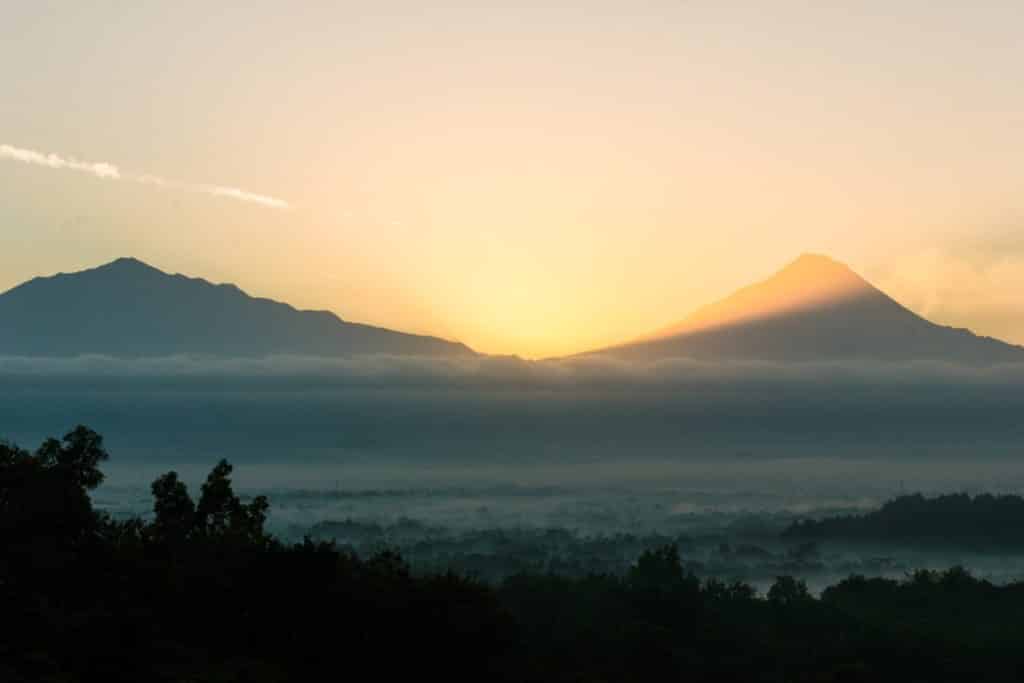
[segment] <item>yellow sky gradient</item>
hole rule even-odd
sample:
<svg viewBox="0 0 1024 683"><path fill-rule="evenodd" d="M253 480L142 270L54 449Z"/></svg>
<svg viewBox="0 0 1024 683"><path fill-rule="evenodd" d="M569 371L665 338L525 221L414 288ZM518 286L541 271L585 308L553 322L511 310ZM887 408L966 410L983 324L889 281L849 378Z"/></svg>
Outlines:
<svg viewBox="0 0 1024 683"><path fill-rule="evenodd" d="M204 3L32 3L6 11L0 27L0 143L99 162L188 184L228 186L288 201L287 211L221 197L0 160L0 289L38 274L74 270L130 254L162 268L238 284L253 294L336 311L347 319L459 339L482 351L536 357L569 353L633 338L677 321L695 308L768 275L804 251L829 253L930 318L1024 343L1024 239L1020 238L1024 208L1024 90L1019 87L1024 9L1020 2L944 3L915 0L893 3L720 2L439 4L409 2L227 5L211 11Z"/></svg>

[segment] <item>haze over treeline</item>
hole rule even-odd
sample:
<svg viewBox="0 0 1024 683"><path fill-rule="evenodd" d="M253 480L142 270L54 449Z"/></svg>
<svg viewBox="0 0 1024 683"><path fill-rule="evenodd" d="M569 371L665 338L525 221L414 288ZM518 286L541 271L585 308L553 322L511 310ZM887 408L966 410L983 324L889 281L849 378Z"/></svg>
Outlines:
<svg viewBox="0 0 1024 683"><path fill-rule="evenodd" d="M370 357L351 359L282 358L229 360L177 358L130 360L93 357L74 359L0 358L0 376L6 389L0 396L5 436L28 442L71 420L83 420L102 428L125 457L193 458L224 451L239 459L341 458L371 453L419 459L450 458L530 460L539 457L689 457L742 452L764 455L916 455L959 453L972 456L1015 454L1024 432L1024 366L967 367L932 363L708 363L680 360L647 363L591 358L542 363L488 358L443 361L422 358Z"/></svg>
<svg viewBox="0 0 1024 683"><path fill-rule="evenodd" d="M993 681L1011 679L1019 658L1020 582L998 585L957 566L941 572L919 569L898 579L852 575L813 596L806 582L788 574L777 576L763 593L745 580L698 576L701 563L682 559L679 544L663 536L604 538L582 543L567 531L550 529L542 535L479 534L475 539L438 538L417 544L423 551L440 542L449 561L446 567L415 568L392 548L374 550L306 536L296 544L277 537L266 528L271 503L264 495L244 499L233 490L233 466L223 459L211 468L196 495L174 470L162 474L151 483L151 513L115 517L92 502L110 456L102 436L82 424L32 450L0 442L0 598L6 618L0 621L0 678L6 681L56 681L313 680L337 673L339 648L356 643L341 664L356 671L376 667L406 679L436 670L449 680L544 681L611 680L658 681L682 676L694 680L975 680L980 669ZM818 549L805 543L781 558L756 546L719 544L718 557L768 559L781 568L817 563ZM498 575L480 576L487 556L504 552ZM371 529L347 524L323 526L317 536ZM556 559L567 546L590 556L584 563ZM406 521L401 525L418 536L429 530ZM640 551L627 565L613 556ZM695 544L682 536L690 554ZM461 557L467 541L471 558Z"/></svg>

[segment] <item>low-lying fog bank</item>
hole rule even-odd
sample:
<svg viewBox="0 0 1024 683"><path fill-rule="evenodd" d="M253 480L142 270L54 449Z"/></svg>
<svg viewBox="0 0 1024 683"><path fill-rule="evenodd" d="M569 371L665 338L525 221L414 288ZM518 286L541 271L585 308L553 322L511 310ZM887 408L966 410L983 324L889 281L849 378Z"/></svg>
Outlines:
<svg viewBox="0 0 1024 683"><path fill-rule="evenodd" d="M121 461L203 463L224 455L239 463L361 462L406 461L520 464L530 462L654 459L672 460L745 456L752 459L776 457L937 458L998 458L1018 455L1024 432L1024 366L965 367L928 363L807 363L803 364L663 362L633 364L600 359L532 363L502 358L447 361L386 357L354 359L273 358L262 360L212 360L172 358L133 361L104 358L54 359L0 358L0 435L28 444L81 422L103 433Z"/></svg>
<svg viewBox="0 0 1024 683"><path fill-rule="evenodd" d="M677 543L689 570L700 576L743 580L765 589L780 574L804 578L815 591L852 574L898 577L919 568L942 569L959 564L996 584L1024 578L1024 553L1021 549L985 550L900 543L788 538L783 534L797 520L866 513L899 494L908 483L932 491L950 490L951 483L910 463L885 466L889 473L917 477L902 481L878 477L878 462L779 461L750 464L739 458L722 467L711 464L646 465L646 479L633 467L603 465L548 468L423 469L403 472L396 468L323 467L241 466L233 478L246 495L267 494L271 503L270 529L282 538L297 541L306 536L339 543L367 557L383 549L397 549L417 572L452 570L494 580L522 571L582 576L591 573L623 573L644 549ZM110 482L95 493L96 504L118 516L148 514L153 501L145 484L128 482L112 465ZM1024 490L1024 467L1009 474L1006 462L958 468L966 489L980 492L999 481L999 490ZM207 468L189 467L181 470L191 489L196 491Z"/></svg>
<svg viewBox="0 0 1024 683"><path fill-rule="evenodd" d="M1024 366L962 367L928 363L712 364L683 361L632 364L599 359L533 363L501 358L452 361L376 357L353 360L282 358L259 360L0 359L0 436L30 447L81 422L104 434L113 458L105 467L109 481L95 493L98 505L116 514L145 513L151 505L148 483L167 470L178 470L195 490L213 463L224 456L236 465L235 479L241 490L270 496L273 532L294 539L306 534L331 536L331 530L364 530L369 545L395 544L394 528L421 529L423 536L402 540L414 566L435 567L446 562L489 575L531 562L545 568L614 569L636 557L636 548L669 538L679 543L696 572L760 582L780 573L803 575L815 586L851 572L897 575L909 569L962 563L997 580L1019 578L1019 557L882 548L853 550L823 540L810 551L778 536L789 523L804 516L871 509L904 492L1023 492ZM485 549L507 535L508 555Z"/></svg>

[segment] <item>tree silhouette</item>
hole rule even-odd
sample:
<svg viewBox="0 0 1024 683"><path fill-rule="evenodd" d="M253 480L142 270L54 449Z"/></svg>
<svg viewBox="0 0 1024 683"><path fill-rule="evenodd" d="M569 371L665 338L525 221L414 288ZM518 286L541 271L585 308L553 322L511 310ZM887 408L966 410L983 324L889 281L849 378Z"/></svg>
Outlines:
<svg viewBox="0 0 1024 683"><path fill-rule="evenodd" d="M257 496L248 504L243 504L233 491L230 476L234 468L223 458L213 469L202 486L195 514L195 531L206 538L221 538L230 537L236 540L253 543L261 543L267 540L264 528L269 504L265 496Z"/></svg>
<svg viewBox="0 0 1024 683"><path fill-rule="evenodd" d="M98 464L108 459L101 436L84 426L78 426L60 439L47 438L33 454L8 444L0 446L0 530L10 544L31 546L37 554L47 554L43 547L68 549L84 543L98 531L100 521L92 506L88 491L97 487L104 480Z"/></svg>
<svg viewBox="0 0 1024 683"><path fill-rule="evenodd" d="M109 460L109 455L103 447L103 437L85 426L80 425L65 435L60 442L54 439L46 439L37 452L37 457L43 466L62 470L71 482L87 490L93 490L103 482L104 476L99 467L100 463Z"/></svg>
<svg viewBox="0 0 1024 683"><path fill-rule="evenodd" d="M790 576L779 576L769 589L767 596L769 602L779 606L790 606L811 601L812 597L805 582Z"/></svg>
<svg viewBox="0 0 1024 683"><path fill-rule="evenodd" d="M180 481L176 472L172 471L163 475L152 483L151 488L154 499L154 518L151 528L152 535L158 541L177 545L187 540L193 532L196 519L196 509L184 483Z"/></svg>

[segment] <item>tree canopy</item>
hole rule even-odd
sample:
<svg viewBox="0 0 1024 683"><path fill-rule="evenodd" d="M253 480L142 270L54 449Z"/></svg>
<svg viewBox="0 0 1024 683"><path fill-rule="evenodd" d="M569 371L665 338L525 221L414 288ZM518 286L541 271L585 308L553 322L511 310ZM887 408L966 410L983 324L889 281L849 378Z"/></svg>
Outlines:
<svg viewBox="0 0 1024 683"><path fill-rule="evenodd" d="M47 439L35 452L0 443L0 681L74 682L297 681L341 677L369 669L382 678L509 681L900 681L1002 681L1019 679L1024 583L996 586L956 567L946 571L919 570L901 580L852 576L815 596L795 577L780 576L763 597L747 584L695 578L673 543L647 548L625 573L572 577L523 572L491 585L451 572L418 574L393 550L365 557L310 539L288 546L266 532L268 500L235 493L231 465L222 460L213 467L194 500L176 472L168 472L152 482L153 517L115 521L93 508L90 493L104 480L100 466L109 458L99 434L78 426L60 439Z"/></svg>

